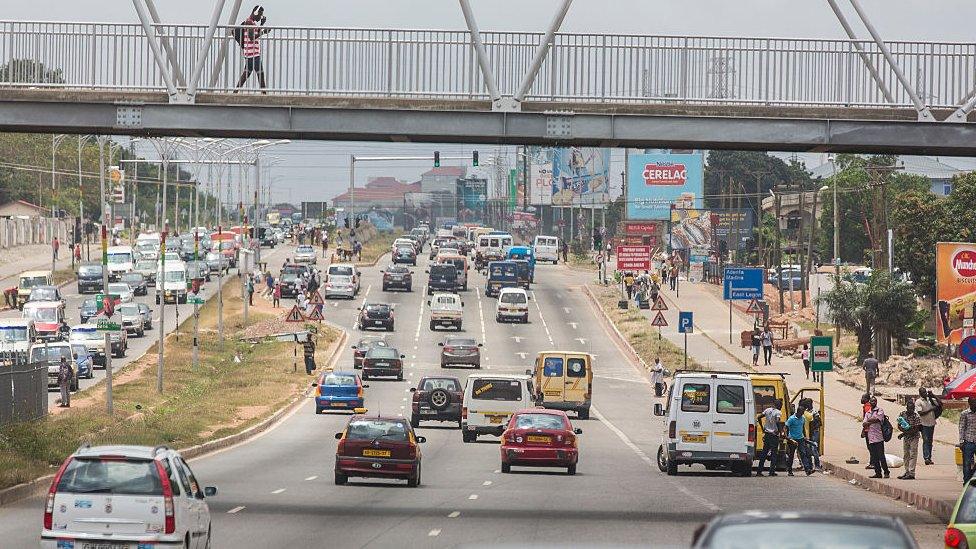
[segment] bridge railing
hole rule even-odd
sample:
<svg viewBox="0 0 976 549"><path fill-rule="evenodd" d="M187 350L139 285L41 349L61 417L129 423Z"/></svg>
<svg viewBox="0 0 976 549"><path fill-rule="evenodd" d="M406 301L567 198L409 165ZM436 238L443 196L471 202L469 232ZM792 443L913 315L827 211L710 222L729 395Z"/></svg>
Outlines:
<svg viewBox="0 0 976 549"><path fill-rule="evenodd" d="M912 100L873 41L681 36L607 35L559 33L525 100L533 101L639 104L645 103L878 107L912 107ZM261 40L269 93L335 97L490 99L467 31L277 27ZM165 81L157 67L142 27L137 24L71 23L0 21L0 87L42 87L91 90L167 91ZM887 42L895 60L922 100L931 107L952 107L964 101L976 83L976 43ZM503 95L514 95L542 38L542 33L482 32L496 85ZM184 89L205 41L205 25L156 25L170 73L179 88ZM232 93L245 63L228 26L219 28L217 41L208 50L198 87L201 92ZM252 77L243 92L256 93L256 78Z"/></svg>

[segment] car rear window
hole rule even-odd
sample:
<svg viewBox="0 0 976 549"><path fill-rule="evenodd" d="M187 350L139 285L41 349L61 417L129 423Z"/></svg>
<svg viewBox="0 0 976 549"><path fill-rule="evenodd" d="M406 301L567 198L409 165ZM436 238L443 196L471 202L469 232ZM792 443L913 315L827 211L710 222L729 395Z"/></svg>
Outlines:
<svg viewBox="0 0 976 549"><path fill-rule="evenodd" d="M455 277L457 272L457 268L452 264L440 264L436 265L432 265L430 269L430 273L432 277L434 276Z"/></svg>
<svg viewBox="0 0 976 549"><path fill-rule="evenodd" d="M723 385L719 384L717 388L716 412L726 414L745 414L745 388L740 385Z"/></svg>
<svg viewBox="0 0 976 549"><path fill-rule="evenodd" d="M551 414L518 414L515 419L515 428L524 429L565 429L566 427L562 417Z"/></svg>
<svg viewBox="0 0 976 549"><path fill-rule="evenodd" d="M55 346L34 347L31 351L31 362L51 362L49 363L59 362L62 357L66 358L69 363L73 360L71 351L69 346L65 345Z"/></svg>
<svg viewBox="0 0 976 549"><path fill-rule="evenodd" d="M491 379L474 379L472 386L472 398L476 400L505 401L522 401L522 396L521 383L517 380Z"/></svg>
<svg viewBox="0 0 976 549"><path fill-rule="evenodd" d="M131 495L152 495L159 496L163 494L161 481L155 462L147 460L103 459L88 459L74 458L68 465L58 484L57 492L84 494Z"/></svg>
<svg viewBox="0 0 976 549"><path fill-rule="evenodd" d="M567 360L567 377L582 378L586 376L586 368L585 359L581 358L571 358Z"/></svg>
<svg viewBox="0 0 976 549"><path fill-rule="evenodd" d="M330 266L328 273L331 276L335 275L352 276L353 274L353 268L350 266Z"/></svg>
<svg viewBox="0 0 976 549"><path fill-rule="evenodd" d="M807 547L812 545L809 541L785 544L784 540L816 540L816 547L828 547L834 549L851 549L864 547L897 549L913 547L902 533L889 526L867 523L843 523L809 520L796 520L761 519L744 524L732 524L720 526L712 531L702 545L714 549L734 549L747 546L751 549L769 549L787 547ZM747 545L743 540L749 540Z"/></svg>
<svg viewBox="0 0 976 549"><path fill-rule="evenodd" d="M477 346L475 339L464 338L447 338L445 341L445 346Z"/></svg>
<svg viewBox="0 0 976 549"><path fill-rule="evenodd" d="M368 354L368 358L389 359L394 359L398 358L398 350L384 346L375 345L370 347Z"/></svg>
<svg viewBox="0 0 976 549"><path fill-rule="evenodd" d="M323 381L323 385L340 386L356 386L356 376L348 375L329 374Z"/></svg>
<svg viewBox="0 0 976 549"><path fill-rule="evenodd" d="M347 428L346 435L346 440L389 440L403 442L408 442L408 429L404 422L379 419L363 419L351 421Z"/></svg>
<svg viewBox="0 0 976 549"><path fill-rule="evenodd" d="M442 389L453 392L460 391L460 385L458 381L453 379L428 379L423 382L422 390L427 391L431 391L437 389Z"/></svg>
<svg viewBox="0 0 976 549"><path fill-rule="evenodd" d="M706 383L685 383L682 388L681 397L681 410L687 412L708 412L710 408L710 385Z"/></svg>
<svg viewBox="0 0 976 549"><path fill-rule="evenodd" d="M756 408L757 413L771 406L775 408L776 406L776 394L775 387L770 385L754 385L753 387L755 408Z"/></svg>
<svg viewBox="0 0 976 549"><path fill-rule="evenodd" d="M79 268L79 276L87 277L92 276L101 275L102 271L101 266L91 265L84 265Z"/></svg>
<svg viewBox="0 0 976 549"><path fill-rule="evenodd" d="M526 295L521 292L506 292L501 295L501 299L500 299L502 303L517 304L523 304L527 303Z"/></svg>
<svg viewBox="0 0 976 549"><path fill-rule="evenodd" d="M562 358L552 357L545 357L543 365L543 375L547 377L563 377L564 363Z"/></svg>

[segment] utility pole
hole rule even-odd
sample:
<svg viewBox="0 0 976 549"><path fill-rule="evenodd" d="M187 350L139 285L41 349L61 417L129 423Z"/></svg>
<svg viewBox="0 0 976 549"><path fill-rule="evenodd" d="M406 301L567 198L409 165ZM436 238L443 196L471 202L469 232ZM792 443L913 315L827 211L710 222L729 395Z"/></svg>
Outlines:
<svg viewBox="0 0 976 549"><path fill-rule="evenodd" d="M828 159L832 166L833 204L833 240L835 276L835 289L839 288L840 284L840 234L838 199L838 183L836 169L836 160L835 156L831 154ZM839 347L841 336L840 327L836 320L833 318L835 327L835 345Z"/></svg>
<svg viewBox="0 0 976 549"><path fill-rule="evenodd" d="M109 211L107 207L107 200L105 184L105 172L104 153L106 137L98 135L97 139L99 155L99 172L100 194L103 221L101 229L102 247L102 281L103 285L102 294L108 297L108 261L107 246L108 242L107 229L109 218ZM114 415L113 392L113 376L111 354L111 337L110 332L106 331L103 336L103 340L105 359L106 385L106 410L109 415ZM103 309L105 304L103 299Z"/></svg>
<svg viewBox="0 0 976 549"><path fill-rule="evenodd" d="M756 204L758 221L757 224L758 229L757 234L757 260L761 267L765 268L766 266L763 244L764 214L762 204L761 181L760 174L756 174Z"/></svg>
<svg viewBox="0 0 976 549"><path fill-rule="evenodd" d="M782 236L780 220L781 210L781 197L779 193L773 193L775 212L776 238L775 246L779 277L779 305L781 313L785 311L785 304L782 287L783 286L781 278L783 274L782 263Z"/></svg>
<svg viewBox="0 0 976 549"><path fill-rule="evenodd" d="M803 251L804 233L805 224L804 221L805 213L804 209L805 203L805 191L801 182L799 196L799 227L794 248L800 269L800 274L801 308L805 308L807 304L807 278L806 263Z"/></svg>
<svg viewBox="0 0 976 549"><path fill-rule="evenodd" d="M166 215L169 159L164 140L159 150L161 152L163 173L161 222L163 227L160 250L161 259L160 268L160 275L157 279L157 294L159 298L160 308L158 346L157 375L156 390L161 394L163 390L165 323L165 289L166 272L165 267L166 239L168 235L168 225Z"/></svg>

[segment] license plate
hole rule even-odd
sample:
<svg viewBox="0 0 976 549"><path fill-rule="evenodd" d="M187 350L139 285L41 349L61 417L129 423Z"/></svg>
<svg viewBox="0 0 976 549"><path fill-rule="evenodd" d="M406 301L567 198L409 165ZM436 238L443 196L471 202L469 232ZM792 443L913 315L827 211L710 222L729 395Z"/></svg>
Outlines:
<svg viewBox="0 0 976 549"><path fill-rule="evenodd" d="M389 450L363 449L363 456L368 457L391 457L391 451Z"/></svg>
<svg viewBox="0 0 976 549"><path fill-rule="evenodd" d="M682 442L687 443L702 444L706 443L707 439L707 435L682 434Z"/></svg>
<svg viewBox="0 0 976 549"><path fill-rule="evenodd" d="M347 403L343 402L334 402L330 404L332 405L330 406L337 407L347 407Z"/></svg>
<svg viewBox="0 0 976 549"><path fill-rule="evenodd" d="M545 443L547 444L551 443L551 437L545 436L529 435L525 438L527 438L527 442L541 443Z"/></svg>
<svg viewBox="0 0 976 549"><path fill-rule="evenodd" d="M376 363L371 366L379 368L384 368L389 367L389 364L387 363Z"/></svg>
<svg viewBox="0 0 976 549"><path fill-rule="evenodd" d="M115 549L125 547L127 546L127 544L106 542L96 542L94 543L85 543L81 545L82 549Z"/></svg>
<svg viewBox="0 0 976 549"><path fill-rule="evenodd" d="M497 416L488 416L489 422L493 424L501 424L505 418L505 416L495 415Z"/></svg>
<svg viewBox="0 0 976 549"><path fill-rule="evenodd" d="M373 322L375 323L373 324L378 325L383 325L384 322L380 320L377 320Z"/></svg>

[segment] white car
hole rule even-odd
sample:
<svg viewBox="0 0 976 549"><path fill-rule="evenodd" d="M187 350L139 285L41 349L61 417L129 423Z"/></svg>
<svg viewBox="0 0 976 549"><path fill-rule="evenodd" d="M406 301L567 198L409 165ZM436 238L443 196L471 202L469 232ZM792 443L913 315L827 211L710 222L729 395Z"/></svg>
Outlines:
<svg viewBox="0 0 976 549"><path fill-rule="evenodd" d="M329 266L326 279L329 280L334 276L347 276L351 278L356 294L358 294L360 290L360 282L361 274L355 266L351 264L341 264L337 263Z"/></svg>
<svg viewBox="0 0 976 549"><path fill-rule="evenodd" d="M312 246L302 245L297 248L295 252L293 262L297 264L306 263L316 264L317 260L317 255L315 250Z"/></svg>
<svg viewBox="0 0 976 549"><path fill-rule="evenodd" d="M341 275L330 275L324 285L323 292L323 296L326 300L332 297L344 297L352 300L356 294L356 290L353 277Z"/></svg>
<svg viewBox="0 0 976 549"><path fill-rule="evenodd" d="M528 324L529 312L528 302L530 298L525 290L521 288L504 288L500 291L496 305L496 322L517 321Z"/></svg>
<svg viewBox="0 0 976 549"><path fill-rule="evenodd" d="M210 513L206 498L217 495L216 487L202 487L180 454L164 446L151 447L135 446L83 446L69 456L55 476L45 501L41 548L79 547L174 547L205 548L211 544Z"/></svg>
<svg viewBox="0 0 976 549"><path fill-rule="evenodd" d="M111 295L119 295L121 303L130 303L133 299L133 293L131 288L127 283L121 282L119 283L109 283L107 293Z"/></svg>

